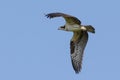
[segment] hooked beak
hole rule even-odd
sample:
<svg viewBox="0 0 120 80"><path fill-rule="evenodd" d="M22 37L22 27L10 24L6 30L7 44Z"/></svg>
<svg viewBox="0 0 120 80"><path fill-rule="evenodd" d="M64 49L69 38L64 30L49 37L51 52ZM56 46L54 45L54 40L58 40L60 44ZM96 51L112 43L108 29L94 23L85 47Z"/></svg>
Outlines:
<svg viewBox="0 0 120 80"><path fill-rule="evenodd" d="M59 27L58 30L61 30L61 27Z"/></svg>

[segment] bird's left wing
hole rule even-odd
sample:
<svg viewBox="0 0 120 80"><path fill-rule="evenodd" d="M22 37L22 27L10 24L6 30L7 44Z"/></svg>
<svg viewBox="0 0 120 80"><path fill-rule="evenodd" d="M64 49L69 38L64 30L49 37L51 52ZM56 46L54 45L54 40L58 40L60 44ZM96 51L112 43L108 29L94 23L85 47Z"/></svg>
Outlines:
<svg viewBox="0 0 120 80"><path fill-rule="evenodd" d="M82 63L82 59L84 50L88 40L88 33L85 31L84 31L80 32L79 36L80 35L77 41L77 42L72 41L70 42L70 46L71 52L70 50L71 54L71 59L73 67L76 73L79 73L81 69L82 64L81 66Z"/></svg>
<svg viewBox="0 0 120 80"><path fill-rule="evenodd" d="M80 26L81 22L78 18L77 18L73 16L67 14L56 12L58 13L50 13L46 15L44 15L48 18L61 17L63 17L67 23L72 24L79 24Z"/></svg>

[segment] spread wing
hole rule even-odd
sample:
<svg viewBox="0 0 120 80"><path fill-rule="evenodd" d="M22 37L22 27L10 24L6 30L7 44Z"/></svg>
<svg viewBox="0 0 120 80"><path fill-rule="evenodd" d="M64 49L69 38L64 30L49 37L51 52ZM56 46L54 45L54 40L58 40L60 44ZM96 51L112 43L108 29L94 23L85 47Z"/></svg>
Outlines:
<svg viewBox="0 0 120 80"><path fill-rule="evenodd" d="M79 73L81 69L82 63L82 59L84 50L88 40L88 33L86 31L82 31L81 33L80 31L80 35L77 41L78 42L71 41L70 43L71 55L71 59L73 67L76 73Z"/></svg>
<svg viewBox="0 0 120 80"><path fill-rule="evenodd" d="M79 24L80 26L81 22L78 18L77 18L73 16L67 14L61 13L50 13L44 16L48 16L46 17L48 18L61 17L63 17L67 23L72 24Z"/></svg>

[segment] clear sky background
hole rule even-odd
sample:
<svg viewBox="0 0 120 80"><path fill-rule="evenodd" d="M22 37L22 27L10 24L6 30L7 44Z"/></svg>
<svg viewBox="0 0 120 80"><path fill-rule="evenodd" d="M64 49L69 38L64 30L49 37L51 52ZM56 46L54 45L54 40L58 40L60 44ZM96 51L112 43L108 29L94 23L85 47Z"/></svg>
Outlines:
<svg viewBox="0 0 120 80"><path fill-rule="evenodd" d="M120 80L120 0L71 0L67 1L61 0L0 0L0 80ZM60 31L56 29L65 23L64 19L60 18L48 19L43 15L52 12L61 12L70 14L79 18L82 22L82 24L90 24L94 26L97 32L94 34L89 33L89 40L84 52L84 56L83 61L81 73L75 74L71 64L69 42L72 36L71 32Z"/></svg>

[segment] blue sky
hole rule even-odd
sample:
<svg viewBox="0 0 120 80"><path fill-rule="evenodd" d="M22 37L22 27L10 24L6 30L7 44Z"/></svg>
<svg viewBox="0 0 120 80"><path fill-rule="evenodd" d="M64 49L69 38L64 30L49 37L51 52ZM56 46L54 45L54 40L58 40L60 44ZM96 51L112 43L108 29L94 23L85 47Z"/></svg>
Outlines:
<svg viewBox="0 0 120 80"><path fill-rule="evenodd" d="M119 44L120 39L119 34L120 36L120 9L119 0L98 0L100 1L94 0L73 0L69 1L55 0L18 0L1 0L0 3L0 80L119 80L120 78L120 50L119 52L120 46L120 42ZM50 19L52 20L48 19L43 15L52 12L61 12L70 14L79 18L82 22L82 24L90 24L94 26L96 30L96 34L89 34L89 40L84 52L84 55L81 73L75 74L71 64L69 46L69 42L72 36L71 32L60 31L56 29L65 23L64 19L60 18Z"/></svg>

